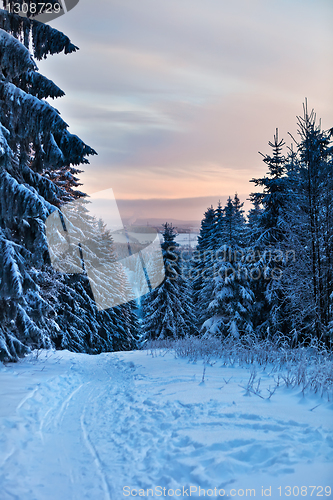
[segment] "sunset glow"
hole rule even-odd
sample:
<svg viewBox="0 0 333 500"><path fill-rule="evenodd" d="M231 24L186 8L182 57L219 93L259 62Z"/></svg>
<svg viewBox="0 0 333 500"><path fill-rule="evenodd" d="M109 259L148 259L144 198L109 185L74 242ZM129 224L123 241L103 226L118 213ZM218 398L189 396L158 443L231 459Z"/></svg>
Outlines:
<svg viewBox="0 0 333 500"><path fill-rule="evenodd" d="M228 2L215 0L204 2L197 0L170 1L98 0L92 7L84 1L65 16L54 21L55 27L67 33L81 51L70 57L56 56L40 63L40 69L65 88L67 96L55 103L72 130L99 152L81 176L84 191L90 193L112 187L118 199L144 199L212 197L212 203L216 203L216 197L241 193L244 201L253 188L249 180L266 172L258 151L266 152L277 126L288 146L291 142L288 132L296 136L296 115L302 114L302 104L307 96L310 107L314 107L325 129L331 127L333 122L332 90L333 86L332 54L333 48L332 37L333 4L325 0L312 1L288 0L277 4L261 0Z"/></svg>

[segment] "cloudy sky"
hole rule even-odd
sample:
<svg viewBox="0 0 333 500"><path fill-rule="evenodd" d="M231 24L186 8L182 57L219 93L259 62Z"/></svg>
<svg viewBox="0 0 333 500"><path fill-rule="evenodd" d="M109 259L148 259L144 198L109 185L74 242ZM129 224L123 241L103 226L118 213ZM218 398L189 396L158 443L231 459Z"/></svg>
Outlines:
<svg viewBox="0 0 333 500"><path fill-rule="evenodd" d="M263 175L266 170L258 151L269 152L268 141L272 140L276 126L288 145L291 141L286 132L296 133L296 115L301 114L304 98L308 97L309 107L314 107L325 129L333 126L333 2L329 0L131 0L81 0L73 10L50 24L66 33L81 51L67 56L56 55L39 64L40 70L66 91L66 96L55 103L73 133L78 135L98 152L81 177L86 192L90 193L113 187L116 199L131 200L126 215L199 219L207 206L237 192L244 201L254 187L248 180ZM152 200L136 204L133 200Z"/></svg>

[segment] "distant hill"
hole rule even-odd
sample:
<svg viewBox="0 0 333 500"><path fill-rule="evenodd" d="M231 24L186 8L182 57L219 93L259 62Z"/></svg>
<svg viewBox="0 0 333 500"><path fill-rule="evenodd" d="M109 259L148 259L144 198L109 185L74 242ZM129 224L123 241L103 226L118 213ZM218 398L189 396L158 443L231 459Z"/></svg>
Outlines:
<svg viewBox="0 0 333 500"><path fill-rule="evenodd" d="M162 198L146 199L116 199L117 204L121 217L122 221L128 225L132 224L141 225L139 224L148 225L147 224L160 226L162 223L171 222L180 229L181 228L193 227L198 228L205 212L212 204L216 209L219 199L224 207L227 200L227 195L216 195L200 197L171 199ZM238 194L242 202L246 200L246 195Z"/></svg>

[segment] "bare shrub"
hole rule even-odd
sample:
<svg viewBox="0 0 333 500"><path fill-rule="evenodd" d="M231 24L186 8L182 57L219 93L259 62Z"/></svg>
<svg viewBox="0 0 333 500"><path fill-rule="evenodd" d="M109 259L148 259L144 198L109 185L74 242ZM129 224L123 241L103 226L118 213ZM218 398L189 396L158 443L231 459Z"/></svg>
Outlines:
<svg viewBox="0 0 333 500"><path fill-rule="evenodd" d="M268 399L274 394L277 388L282 385L289 388L300 387L304 396L307 391L317 393L322 397L326 396L329 402L333 399L333 354L324 344L317 340L313 340L306 345L302 344L291 348L289 339L280 336L272 338L260 339L251 336L238 339L229 337L222 339L213 337L204 339L196 337L189 337L173 340L159 340L147 342L144 347L152 356L163 355L171 351L175 357L186 358L193 363L202 360L206 364L211 364L213 360L221 360L223 366L254 366L248 385L246 389L262 398L260 388L253 385L257 371L256 366L278 375L276 387L269 390Z"/></svg>

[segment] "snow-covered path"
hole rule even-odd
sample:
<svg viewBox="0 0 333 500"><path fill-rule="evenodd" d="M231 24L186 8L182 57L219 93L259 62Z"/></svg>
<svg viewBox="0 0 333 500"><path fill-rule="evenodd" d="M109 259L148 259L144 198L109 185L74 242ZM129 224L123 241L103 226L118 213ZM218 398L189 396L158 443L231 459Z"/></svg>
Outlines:
<svg viewBox="0 0 333 500"><path fill-rule="evenodd" d="M38 360L30 359L0 369L0 496L1 500L115 500L140 496L195 498L206 496L240 498L244 496L270 496L275 499L290 496L333 498L327 486L333 486L333 419L332 404L316 397L303 397L300 391L291 391L280 387L270 400L247 394L244 388L251 372L243 368L226 368L218 365L207 366L204 383L202 362L194 364L167 354L153 357L143 352L105 354L98 356L79 355L67 352L43 353ZM261 372L262 396L269 395L265 387L274 385L271 375Z"/></svg>

